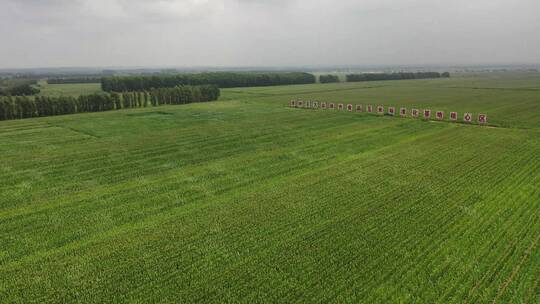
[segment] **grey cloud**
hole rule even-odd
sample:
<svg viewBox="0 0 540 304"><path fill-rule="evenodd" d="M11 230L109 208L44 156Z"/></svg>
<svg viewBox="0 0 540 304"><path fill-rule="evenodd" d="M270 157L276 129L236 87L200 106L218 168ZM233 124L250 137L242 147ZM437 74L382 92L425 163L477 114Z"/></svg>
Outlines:
<svg viewBox="0 0 540 304"><path fill-rule="evenodd" d="M517 63L521 62L540 63L540 22L535 14L540 8L540 2L529 0L457 0L453 1L431 0L292 0L154 0L0 0L0 35L2 39L0 50L0 67L59 66L187 66L202 65L215 66L373 64Z"/></svg>

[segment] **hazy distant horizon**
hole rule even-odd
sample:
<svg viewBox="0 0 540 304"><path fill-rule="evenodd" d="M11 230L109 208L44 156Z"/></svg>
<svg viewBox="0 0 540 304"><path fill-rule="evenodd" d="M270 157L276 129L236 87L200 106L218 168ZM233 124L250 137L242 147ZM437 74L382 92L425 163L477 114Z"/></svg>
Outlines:
<svg viewBox="0 0 540 304"><path fill-rule="evenodd" d="M236 66L185 66L163 65L131 66L40 66L18 67L14 66L0 67L0 72L11 70L104 70L165 70L169 69L188 70L281 70L322 70L326 71L329 69L367 69L371 68L375 69L394 68L414 69L419 68L512 68L540 68L540 62L500 62L502 63L459 64L443 63L439 64L435 63L429 64L393 64L389 63L381 64L361 64L339 65L298 65L282 66L278 65L272 66L251 66L247 65L243 66L238 65Z"/></svg>
<svg viewBox="0 0 540 304"><path fill-rule="evenodd" d="M64 67L39 67L17 68L4 68L0 67L0 74L19 73L50 74L91 73L99 74L105 71L124 72L139 72L144 73L169 71L170 72L203 72L226 71L294 71L317 72L329 72L363 71L367 72L372 71L408 70L412 71L421 70L429 71L488 70L497 70L501 69L516 70L520 70L533 69L540 70L540 64L536 63L519 63L517 64L497 64L475 65L438 65L434 64L430 65L393 65L389 64L373 65L328 66L227 66L223 67L209 66L195 66L191 67L173 66L106 66L102 67L98 66Z"/></svg>
<svg viewBox="0 0 540 304"><path fill-rule="evenodd" d="M480 65L540 65L540 19L536 16L540 8L540 2L531 0L457 0L453 1L433 0L311 0L162 0L156 1L134 0L0 0L0 33L2 40L0 51L0 68L103 67L187 68L194 67L248 67L355 66Z"/></svg>

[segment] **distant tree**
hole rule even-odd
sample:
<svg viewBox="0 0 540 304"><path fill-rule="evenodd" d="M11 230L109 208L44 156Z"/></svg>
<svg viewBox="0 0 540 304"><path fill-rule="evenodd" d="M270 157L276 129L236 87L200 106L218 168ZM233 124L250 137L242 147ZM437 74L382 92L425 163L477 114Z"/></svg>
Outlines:
<svg viewBox="0 0 540 304"><path fill-rule="evenodd" d="M8 105L7 102L7 98L0 96L0 120L6 120L8 119L7 114L8 110L7 109Z"/></svg>
<svg viewBox="0 0 540 304"><path fill-rule="evenodd" d="M0 96L0 120L17 119L41 116L50 116L77 113L107 111L116 109L152 106L158 106L162 104L184 104L194 102L199 102L217 100L220 95L220 91L218 87L214 85L207 85L197 86L183 85L169 88L154 89L150 91L141 91L118 93L100 93L85 95L81 95L77 98L64 96L57 97L37 96L33 97L25 96Z"/></svg>
<svg viewBox="0 0 540 304"><path fill-rule="evenodd" d="M347 82L377 81L390 80L420 79L438 78L442 77L442 74L435 72L418 72L414 73L408 72L401 72L399 73L370 73L352 74L346 75Z"/></svg>
<svg viewBox="0 0 540 304"><path fill-rule="evenodd" d="M118 76L104 77L101 79L102 89L107 92L141 91L162 88L173 88L180 85L215 85L221 88L263 86L279 85L300 84L315 83L316 80L314 75L308 73L298 72L291 72L277 73L268 72L264 73L258 72L232 73L234 72L217 72L215 73L181 74L174 75L169 74L146 76Z"/></svg>
<svg viewBox="0 0 540 304"><path fill-rule="evenodd" d="M330 75L330 74L328 75L320 75L319 80L320 83L334 83L339 82L339 77L335 75Z"/></svg>
<svg viewBox="0 0 540 304"><path fill-rule="evenodd" d="M48 84L70 84L89 83L100 83L101 81L100 77L94 76L95 77L88 76L84 76L86 77L58 77L48 78L47 81Z"/></svg>

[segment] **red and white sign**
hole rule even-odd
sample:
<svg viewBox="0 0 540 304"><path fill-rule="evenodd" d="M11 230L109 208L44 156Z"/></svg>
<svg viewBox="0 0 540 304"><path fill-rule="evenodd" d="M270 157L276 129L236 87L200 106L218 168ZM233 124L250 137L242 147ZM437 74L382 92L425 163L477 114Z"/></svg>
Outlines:
<svg viewBox="0 0 540 304"><path fill-rule="evenodd" d="M427 109L424 109L423 112L423 118L426 119L430 119L431 117L431 110Z"/></svg>
<svg viewBox="0 0 540 304"><path fill-rule="evenodd" d="M402 117L406 117L407 115L407 109L405 108L401 108L400 111L400 116Z"/></svg>
<svg viewBox="0 0 540 304"><path fill-rule="evenodd" d="M378 106L377 109L377 113L381 115L385 114L384 113L384 107L382 106Z"/></svg>
<svg viewBox="0 0 540 304"><path fill-rule="evenodd" d="M338 105L338 110L343 110L344 109L344 105L341 103L339 104Z"/></svg>
<svg viewBox="0 0 540 304"><path fill-rule="evenodd" d="M356 105L356 111L358 112L362 112L363 110L362 105L358 105L360 104Z"/></svg>
<svg viewBox="0 0 540 304"><path fill-rule="evenodd" d="M451 112L450 115L450 120L453 121L457 121L458 117L458 113L456 112Z"/></svg>
<svg viewBox="0 0 540 304"><path fill-rule="evenodd" d="M437 110L436 115L437 120L444 120L444 112L442 111L438 111Z"/></svg>
<svg viewBox="0 0 540 304"><path fill-rule="evenodd" d="M417 109L412 109L411 114L412 117L414 118L418 118L419 116L419 110Z"/></svg>
<svg viewBox="0 0 540 304"><path fill-rule="evenodd" d="M470 113L464 113L463 120L463 121L468 123L472 122L472 114Z"/></svg>
<svg viewBox="0 0 540 304"><path fill-rule="evenodd" d="M353 110L353 105L352 104L348 104L347 106L347 110L350 112L354 111Z"/></svg>
<svg viewBox="0 0 540 304"><path fill-rule="evenodd" d="M487 122L487 115L485 114L479 114L478 117L478 123L482 124L486 124Z"/></svg>
<svg viewBox="0 0 540 304"><path fill-rule="evenodd" d="M331 110L335 109L335 104L334 103L330 103L329 105L329 109L333 109Z"/></svg>
<svg viewBox="0 0 540 304"><path fill-rule="evenodd" d="M368 113L372 113L373 112L373 108L372 105L368 105L367 107L367 111Z"/></svg>
<svg viewBox="0 0 540 304"><path fill-rule="evenodd" d="M395 114L395 107L389 107L388 110L388 114L394 116Z"/></svg>

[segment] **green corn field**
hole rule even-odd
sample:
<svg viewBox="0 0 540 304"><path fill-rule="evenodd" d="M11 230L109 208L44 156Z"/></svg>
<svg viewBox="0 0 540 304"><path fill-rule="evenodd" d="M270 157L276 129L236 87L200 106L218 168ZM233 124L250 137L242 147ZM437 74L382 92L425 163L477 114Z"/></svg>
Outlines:
<svg viewBox="0 0 540 304"><path fill-rule="evenodd" d="M6 121L0 123L0 303L78 302L83 303L294 303L538 303L540 299L540 73L487 73L473 76L458 75L449 79L384 81L222 89L219 101ZM374 115L366 113L292 108L288 106L291 99L426 109L488 115L488 126ZM76 96L69 84L47 86L49 91L61 95L63 89Z"/></svg>

